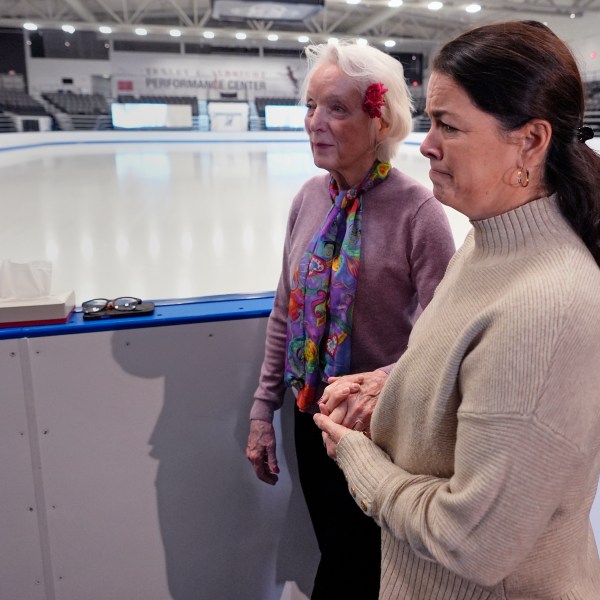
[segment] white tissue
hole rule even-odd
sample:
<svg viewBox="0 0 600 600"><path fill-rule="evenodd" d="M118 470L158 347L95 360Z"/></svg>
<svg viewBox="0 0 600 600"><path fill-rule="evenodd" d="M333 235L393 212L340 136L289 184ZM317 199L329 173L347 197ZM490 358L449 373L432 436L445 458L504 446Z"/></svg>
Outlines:
<svg viewBox="0 0 600 600"><path fill-rule="evenodd" d="M48 261L35 261L27 263L19 263L9 260L2 260L0 263L0 300L20 300L44 298L50 296L51 290L52 264Z"/></svg>

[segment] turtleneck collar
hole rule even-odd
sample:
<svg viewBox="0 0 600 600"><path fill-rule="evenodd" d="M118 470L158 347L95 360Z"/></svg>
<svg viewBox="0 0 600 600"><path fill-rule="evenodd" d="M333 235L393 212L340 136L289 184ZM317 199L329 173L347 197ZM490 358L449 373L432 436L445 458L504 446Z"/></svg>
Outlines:
<svg viewBox="0 0 600 600"><path fill-rule="evenodd" d="M557 237L563 237L570 228L561 213L558 204L556 194L532 201L505 213L486 219L471 222L474 230L474 240L475 244L474 253L477 258L505 257L531 250L538 250L550 244L556 245Z"/></svg>

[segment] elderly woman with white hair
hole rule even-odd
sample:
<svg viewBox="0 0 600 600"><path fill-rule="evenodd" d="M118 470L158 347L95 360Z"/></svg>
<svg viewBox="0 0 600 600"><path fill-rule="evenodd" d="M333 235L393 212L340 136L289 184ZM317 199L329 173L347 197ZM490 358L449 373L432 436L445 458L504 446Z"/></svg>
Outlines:
<svg viewBox="0 0 600 600"><path fill-rule="evenodd" d="M412 129L411 102L401 63L375 48L349 42L306 47L309 66L301 96L307 107L305 123L315 164L328 172L308 180L294 198L290 211L284 249L283 268L267 330L265 355L251 413L247 455L259 479L274 485L278 478L275 435L272 423L274 412L282 406L286 387L292 387L296 398L295 437L300 479L321 554L311 599L374 599L379 596L380 532L376 524L362 513L350 496L342 473L328 458L313 417L327 382L345 374L364 373L351 384L355 400L342 422L351 428L367 432L374 403L390 369L405 349L413 324L421 310L428 304L455 248L444 210L428 189L389 164L399 145Z"/></svg>

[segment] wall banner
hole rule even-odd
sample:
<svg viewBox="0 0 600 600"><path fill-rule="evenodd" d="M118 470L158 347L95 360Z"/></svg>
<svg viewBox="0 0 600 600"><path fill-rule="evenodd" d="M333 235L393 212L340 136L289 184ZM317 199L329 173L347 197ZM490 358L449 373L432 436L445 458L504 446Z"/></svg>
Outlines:
<svg viewBox="0 0 600 600"><path fill-rule="evenodd" d="M298 98L299 88L305 72L305 62L301 59L216 56L202 56L150 54L113 52L110 61L115 94L182 96L192 96L202 99L215 100L225 98L234 98L245 100L261 97L275 97Z"/></svg>

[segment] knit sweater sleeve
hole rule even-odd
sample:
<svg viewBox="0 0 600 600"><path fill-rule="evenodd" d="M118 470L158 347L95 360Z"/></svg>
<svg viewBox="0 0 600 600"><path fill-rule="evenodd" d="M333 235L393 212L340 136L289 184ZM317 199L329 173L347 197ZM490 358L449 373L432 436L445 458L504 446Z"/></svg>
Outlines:
<svg viewBox="0 0 600 600"><path fill-rule="evenodd" d="M274 411L281 407L285 390L285 385L283 376L285 365L287 330L287 319L290 290L290 257L291 235L295 225L301 200L301 192L293 200L289 215L284 246L282 269L275 296L273 308L268 320L267 327L264 358L261 368L258 387L255 393L253 405L250 414L250 418L272 422Z"/></svg>
<svg viewBox="0 0 600 600"><path fill-rule="evenodd" d="M419 557L437 562L466 579L487 587L499 583L529 556L542 535L548 535L549 522L565 500L574 477L596 451L600 432L597 394L600 384L597 366L599 328L597 324L598 301L590 296L578 297L582 292L565 277L558 300L516 314L506 311L473 338L457 374L462 399L457 418L453 473L447 475L411 473L396 465L384 451L358 432L347 433L338 444L338 461L360 506L395 538L406 542Z"/></svg>
<svg viewBox="0 0 600 600"><path fill-rule="evenodd" d="M539 423L533 423L518 419L483 418L459 425L460 442L456 454L456 472L450 479L409 473L394 464L382 450L363 436L352 432L346 435L338 447L338 460L361 507L395 538L405 541L419 557L437 562L466 579L483 586L492 586L503 580L528 555L556 509L558 500L566 491L571 471L581 456L573 446ZM488 451L483 454L472 450L472 443L488 444ZM522 450L524 437L530 447Z"/></svg>

